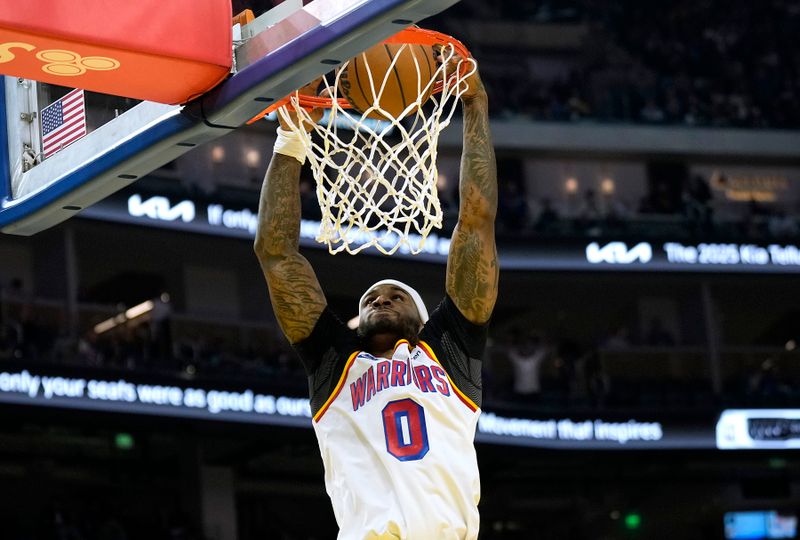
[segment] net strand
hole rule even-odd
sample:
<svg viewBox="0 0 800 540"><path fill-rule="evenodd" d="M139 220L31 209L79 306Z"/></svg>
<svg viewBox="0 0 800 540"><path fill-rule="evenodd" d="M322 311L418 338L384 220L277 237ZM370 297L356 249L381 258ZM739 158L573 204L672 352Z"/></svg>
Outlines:
<svg viewBox="0 0 800 540"><path fill-rule="evenodd" d="M383 77L373 74L364 54L358 59L365 64L374 101L363 113L339 105L340 80L348 64L322 80L332 102L329 119L324 125L313 121L309 112L300 106L298 95L293 95L289 103L278 110L287 125L300 136L317 184L316 193L322 216L317 241L326 244L331 254L343 251L354 254L371 247L388 256L401 249L417 254L425 250L425 241L433 229L442 227L442 211L437 190L437 150L439 135L451 122L460 97L467 88L465 81L477 68L472 58L461 59L452 71L451 64L456 53L452 44L442 48L442 59L429 82L423 81L420 63L416 55L412 54L417 76L417 97L396 118L379 106L392 68L408 44L404 44L394 57ZM372 129L365 120L378 116L383 121ZM287 107L297 110L298 121L294 122ZM309 124L315 126L309 133L301 126ZM433 93L438 84L442 92Z"/></svg>

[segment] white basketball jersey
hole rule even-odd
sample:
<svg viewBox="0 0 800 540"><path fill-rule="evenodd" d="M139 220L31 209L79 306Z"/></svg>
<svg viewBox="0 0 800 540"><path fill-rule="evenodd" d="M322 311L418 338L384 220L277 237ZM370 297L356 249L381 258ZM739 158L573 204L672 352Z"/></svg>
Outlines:
<svg viewBox="0 0 800 540"><path fill-rule="evenodd" d="M480 409L456 388L426 342L412 348L406 340L397 343L391 360L359 352L350 356L335 390L314 417L314 426L325 467L325 482L340 529L339 540L389 539L420 540L476 539L478 535L480 486L474 439Z"/></svg>

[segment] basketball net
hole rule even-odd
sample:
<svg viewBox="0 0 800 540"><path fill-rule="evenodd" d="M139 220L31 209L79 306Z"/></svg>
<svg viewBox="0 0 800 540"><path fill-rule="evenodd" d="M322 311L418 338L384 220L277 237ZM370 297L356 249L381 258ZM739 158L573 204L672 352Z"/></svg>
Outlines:
<svg viewBox="0 0 800 540"><path fill-rule="evenodd" d="M442 47L443 60L429 82L423 81L417 56L412 55L417 74L417 98L397 118L380 107L381 96L402 50L395 55L386 73L375 74L367 67L374 103L363 114L353 109L339 96L340 80L347 64L330 76L323 78L323 92L330 95L330 115L325 125L314 122L297 92L278 112L291 130L301 137L316 181L316 193L322 215L317 241L326 244L333 255L344 250L353 255L371 246L389 256L399 249L415 254L425 251L425 241L432 229L442 227L442 211L437 190L437 145L440 132L449 125L460 97L467 88L466 79L476 71L477 63L463 54L455 69L450 65L456 55L455 46L449 44ZM369 115L386 120L373 129L366 121ZM288 106L299 112L296 123L288 112ZM304 123L315 125L310 133L301 127ZM432 95L424 104L423 98Z"/></svg>

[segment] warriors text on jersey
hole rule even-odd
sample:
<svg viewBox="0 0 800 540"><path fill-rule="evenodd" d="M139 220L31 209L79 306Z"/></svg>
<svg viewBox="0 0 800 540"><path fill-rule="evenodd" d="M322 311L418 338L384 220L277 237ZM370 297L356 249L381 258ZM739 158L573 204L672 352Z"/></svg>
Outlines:
<svg viewBox="0 0 800 540"><path fill-rule="evenodd" d="M397 342L391 359L374 357L360 350L359 337L326 308L309 337L296 346L308 372L315 429L325 467L326 486L340 530L339 540L388 539L427 540L476 539L479 527L478 504L480 488L474 438L481 399L480 361L486 341L487 325L477 326L466 320L449 297L445 298L419 333L420 342L415 346L404 340Z"/></svg>

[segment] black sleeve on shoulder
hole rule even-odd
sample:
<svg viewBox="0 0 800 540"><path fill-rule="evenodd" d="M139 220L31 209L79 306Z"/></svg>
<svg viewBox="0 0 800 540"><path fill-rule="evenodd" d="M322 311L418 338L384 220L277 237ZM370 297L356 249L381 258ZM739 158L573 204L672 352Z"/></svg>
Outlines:
<svg viewBox="0 0 800 540"><path fill-rule="evenodd" d="M326 306L317 321L311 334L305 339L293 345L304 366L308 377L312 415L316 413L324 404L332 393L350 355L359 349L359 342L356 332L350 329Z"/></svg>
<svg viewBox="0 0 800 540"><path fill-rule="evenodd" d="M447 294L444 299L431 314L429 319L420 333L420 338L429 344L454 384L477 405L481 407L482 399L481 366L488 335L489 322L478 326L466 318Z"/></svg>

